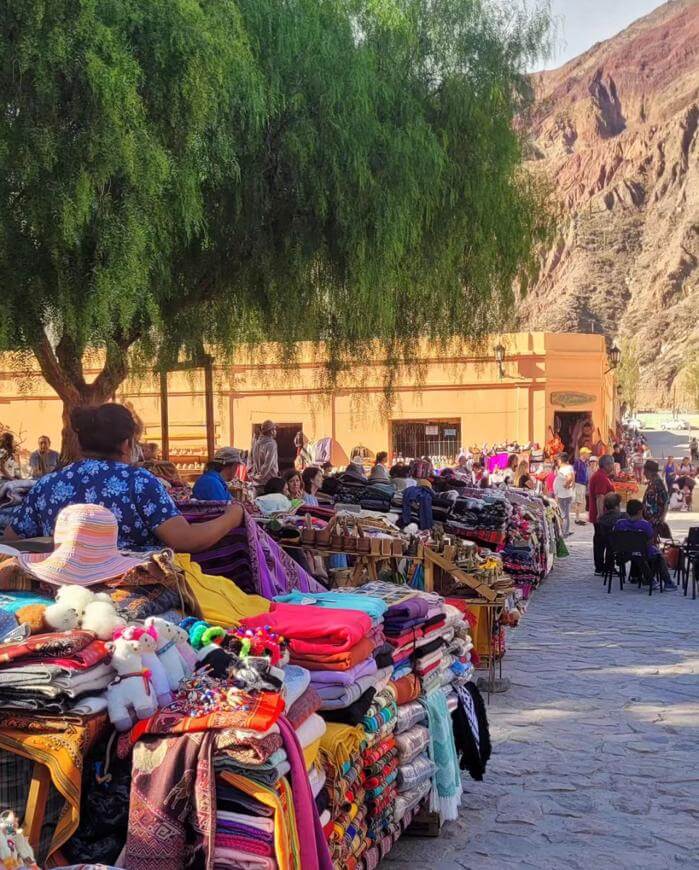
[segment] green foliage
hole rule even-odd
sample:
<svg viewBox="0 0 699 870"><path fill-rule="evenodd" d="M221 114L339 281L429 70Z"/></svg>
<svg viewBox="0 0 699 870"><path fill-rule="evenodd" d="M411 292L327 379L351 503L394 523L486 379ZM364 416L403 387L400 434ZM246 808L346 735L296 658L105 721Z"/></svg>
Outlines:
<svg viewBox="0 0 699 870"><path fill-rule="evenodd" d="M635 412L637 407L638 391L640 380L640 362L636 338L622 338L620 345L621 357L617 372L618 383L621 388L621 399L628 407L631 412Z"/></svg>
<svg viewBox="0 0 699 870"><path fill-rule="evenodd" d="M691 403L690 408L695 411L699 409L699 358L688 365L683 372L683 378L685 390Z"/></svg>
<svg viewBox="0 0 699 870"><path fill-rule="evenodd" d="M545 11L532 15L495 0L23 0L0 11L0 89L4 106L0 127L0 257L3 291L0 347L35 350L46 374L47 364L37 347L47 333L68 380L82 378L79 360L86 347L105 347L117 356L136 346L143 360L166 362L207 345L223 356L242 344L279 340L287 356L296 340L327 341L330 371L339 369L375 340L394 364L417 336L480 338L512 308L515 280L525 287L551 223L539 189L522 169L522 145L512 122L531 96L525 71L545 43L549 19ZM123 376L123 367L114 366L112 382Z"/></svg>

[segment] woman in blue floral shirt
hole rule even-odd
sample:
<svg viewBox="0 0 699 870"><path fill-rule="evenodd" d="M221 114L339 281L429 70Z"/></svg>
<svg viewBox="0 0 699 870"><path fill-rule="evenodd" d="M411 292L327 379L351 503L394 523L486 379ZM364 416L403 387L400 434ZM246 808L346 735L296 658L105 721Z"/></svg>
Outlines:
<svg viewBox="0 0 699 870"><path fill-rule="evenodd" d="M87 503L103 505L115 515L119 526L119 548L131 550L143 550L166 546L182 552L196 552L210 548L229 531L243 522L243 513L240 505L230 504L222 516L208 522L191 525L182 516L161 481L146 469L130 464L136 424L128 408L109 402L97 408L78 408L71 414L71 424L78 437L83 458L47 475L37 482L19 507L11 525L4 533L7 540L40 536L52 536L57 515L66 505Z"/></svg>

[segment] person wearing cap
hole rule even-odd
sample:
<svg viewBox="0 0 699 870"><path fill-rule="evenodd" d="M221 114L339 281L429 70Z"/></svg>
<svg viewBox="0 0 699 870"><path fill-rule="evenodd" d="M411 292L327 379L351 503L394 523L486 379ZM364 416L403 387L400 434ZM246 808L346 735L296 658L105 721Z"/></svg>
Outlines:
<svg viewBox="0 0 699 870"><path fill-rule="evenodd" d="M647 483L647 487L643 499L643 516L652 526L656 540L663 525L664 527L669 504L669 496L660 474L659 464L655 460L649 459L644 463L643 470Z"/></svg>
<svg viewBox="0 0 699 870"><path fill-rule="evenodd" d="M586 525L585 521L580 518L581 511L585 511L590 469L589 462L592 451L587 447L581 447L579 451L579 458L575 459L573 464L575 475L574 502L575 520L575 524L580 525Z"/></svg>
<svg viewBox="0 0 699 870"><path fill-rule="evenodd" d="M192 494L194 498L203 501L218 501L227 502L233 498L227 485L236 477L236 469L241 463L241 455L237 449L230 447L223 447L216 451L213 460L206 465L204 473L198 478L194 485Z"/></svg>
<svg viewBox="0 0 699 870"><path fill-rule="evenodd" d="M258 488L258 492L264 492L264 485L272 478L279 477L278 452L278 446L276 441L277 425L271 420L266 420L261 424L260 433L253 444L251 452L251 466L252 476Z"/></svg>

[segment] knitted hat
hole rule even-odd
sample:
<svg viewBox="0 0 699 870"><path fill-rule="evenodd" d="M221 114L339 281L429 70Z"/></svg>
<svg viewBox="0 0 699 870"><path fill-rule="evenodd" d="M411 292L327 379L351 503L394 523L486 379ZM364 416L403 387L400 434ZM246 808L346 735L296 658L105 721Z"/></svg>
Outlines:
<svg viewBox="0 0 699 870"><path fill-rule="evenodd" d="M76 504L65 507L57 516L54 533L54 541L56 548L50 555L33 553L21 553L18 557L19 563L37 578L53 585L75 584L82 586L93 585L119 576L148 560L147 554L137 557L123 556L117 548L118 526L115 516L105 506L89 504Z"/></svg>

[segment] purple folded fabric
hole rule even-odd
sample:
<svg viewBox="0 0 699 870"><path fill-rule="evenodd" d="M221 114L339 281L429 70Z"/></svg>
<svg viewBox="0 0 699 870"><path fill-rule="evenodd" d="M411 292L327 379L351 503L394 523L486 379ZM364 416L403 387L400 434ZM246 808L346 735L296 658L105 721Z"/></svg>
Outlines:
<svg viewBox="0 0 699 870"><path fill-rule="evenodd" d="M356 690L357 697L364 693L367 689L372 688L376 683L378 679L378 671L358 678L355 683L350 686L335 684L325 684L318 686L316 690L318 694L323 701L329 701L339 699L347 696L349 689L353 694Z"/></svg>
<svg viewBox="0 0 699 870"><path fill-rule="evenodd" d="M425 622L425 617L416 617L411 619L401 620L396 620L384 623L384 634L388 636L399 636L409 629L421 625Z"/></svg>
<svg viewBox="0 0 699 870"><path fill-rule="evenodd" d="M396 620L408 620L416 618L425 618L428 612L430 606L427 600L416 596L394 605L387 610L384 615L384 623Z"/></svg>
<svg viewBox="0 0 699 870"><path fill-rule="evenodd" d="M263 842L273 844L273 835L251 826L218 818L216 824L216 828L217 832L243 836Z"/></svg>
<svg viewBox="0 0 699 870"><path fill-rule="evenodd" d="M337 684L345 686L355 683L359 678L367 675L376 673L377 669L376 661L370 657L359 663L353 667L343 671L311 671L311 684L317 691L320 685L325 684Z"/></svg>

